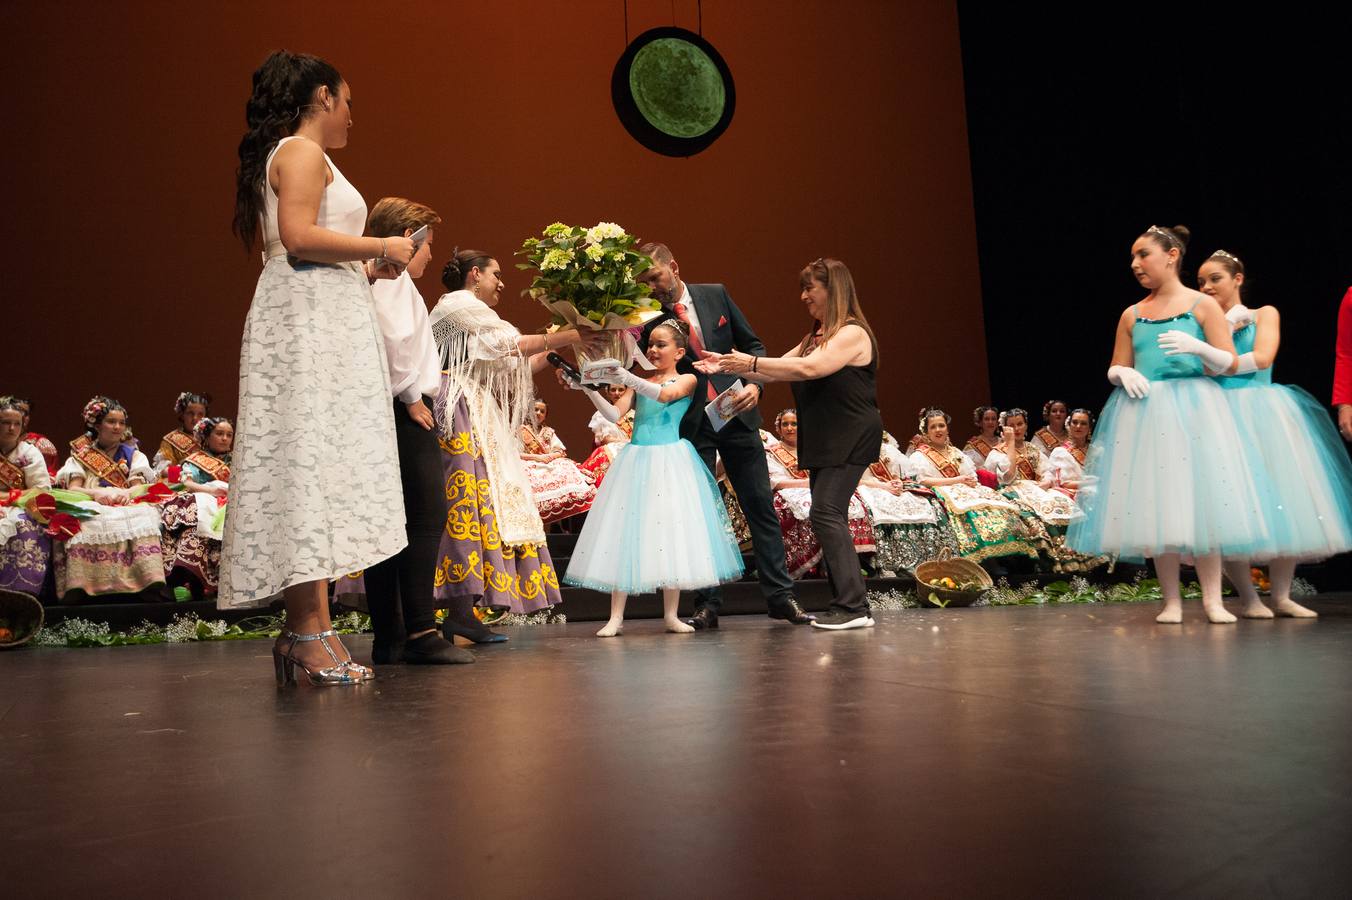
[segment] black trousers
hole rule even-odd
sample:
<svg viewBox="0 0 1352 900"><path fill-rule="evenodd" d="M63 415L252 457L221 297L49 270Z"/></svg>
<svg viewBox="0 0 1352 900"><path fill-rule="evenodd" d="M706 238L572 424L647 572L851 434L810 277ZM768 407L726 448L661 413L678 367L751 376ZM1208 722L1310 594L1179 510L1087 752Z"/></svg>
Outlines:
<svg viewBox="0 0 1352 900"><path fill-rule="evenodd" d="M848 524L848 512L850 500L867 466L847 464L810 470L811 500L810 525L821 547L833 596L832 605L853 612L868 612L866 588Z"/></svg>
<svg viewBox="0 0 1352 900"><path fill-rule="evenodd" d="M715 453L721 455L724 467L749 526L759 582L768 607L773 608L793 599L793 582L787 571L782 534L774 507L764 446L758 433L736 420L730 422L718 433L706 421L696 432L692 443L711 473L716 471ZM716 586L697 592L696 608L708 607L716 613L721 605L721 593Z"/></svg>
<svg viewBox="0 0 1352 900"><path fill-rule="evenodd" d="M375 642L392 645L402 642L407 634L435 628L436 602L433 593L434 576L438 561L440 537L446 523L445 478L442 458L436 431L425 429L410 418L404 403L394 400L395 430L406 519L407 546L396 555L365 570L364 577Z"/></svg>

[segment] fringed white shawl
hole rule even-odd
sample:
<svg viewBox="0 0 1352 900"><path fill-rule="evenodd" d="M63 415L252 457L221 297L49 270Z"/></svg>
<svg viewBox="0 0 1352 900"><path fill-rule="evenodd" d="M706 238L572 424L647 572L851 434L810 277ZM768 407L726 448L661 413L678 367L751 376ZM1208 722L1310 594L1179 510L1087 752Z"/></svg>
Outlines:
<svg viewBox="0 0 1352 900"><path fill-rule="evenodd" d="M544 529L516 443L517 428L531 420L534 399L532 375L528 361L518 349L519 331L466 289L443 295L430 313L432 333L441 355L446 412L441 431L448 440L454 438L453 414L457 402L464 398L469 413L473 438L485 462L501 542L514 546L545 541Z"/></svg>

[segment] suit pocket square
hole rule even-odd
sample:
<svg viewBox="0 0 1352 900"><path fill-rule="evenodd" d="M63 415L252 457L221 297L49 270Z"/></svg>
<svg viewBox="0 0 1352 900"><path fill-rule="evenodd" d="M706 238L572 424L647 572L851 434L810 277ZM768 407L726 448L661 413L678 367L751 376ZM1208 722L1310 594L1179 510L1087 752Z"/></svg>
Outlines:
<svg viewBox="0 0 1352 900"><path fill-rule="evenodd" d="M718 327L726 326L728 323L726 316L720 316L718 323Z"/></svg>

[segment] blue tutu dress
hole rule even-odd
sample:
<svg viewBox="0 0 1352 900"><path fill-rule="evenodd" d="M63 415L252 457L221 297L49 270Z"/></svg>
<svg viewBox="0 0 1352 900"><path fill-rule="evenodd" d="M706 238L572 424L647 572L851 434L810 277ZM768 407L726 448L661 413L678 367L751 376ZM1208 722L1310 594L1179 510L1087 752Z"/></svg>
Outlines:
<svg viewBox="0 0 1352 900"><path fill-rule="evenodd" d="M1202 361L1194 355L1166 356L1157 338L1173 328L1205 340L1201 325L1191 311L1161 321L1137 317L1132 330L1135 367L1151 382L1148 396L1134 400L1119 386L1106 403L1086 459L1085 472L1076 500L1082 512L1069 526L1066 543L1081 554L1113 554L1133 562L1170 553L1193 557L1215 554L1236 558L1252 556L1271 543L1257 487L1265 479L1254 454L1238 449L1246 446L1224 390L1204 372Z"/></svg>
<svg viewBox="0 0 1352 900"><path fill-rule="evenodd" d="M1260 501L1257 511L1265 520L1270 542L1249 558L1261 562L1276 558L1321 559L1352 549L1352 462L1326 410L1314 397L1298 387L1272 384L1272 368L1244 374L1217 377L1243 436L1245 450L1263 473L1256 485ZM1237 354L1252 352L1256 337L1257 324L1251 323L1233 334Z"/></svg>
<svg viewBox="0 0 1352 900"><path fill-rule="evenodd" d="M690 443L679 437L679 424L691 401L690 396L667 404L638 395L632 440L619 451L594 499L563 579L566 584L606 592L618 590L633 594L653 592L662 587L696 589L734 580L743 573L742 559L727 512L714 479Z"/></svg>

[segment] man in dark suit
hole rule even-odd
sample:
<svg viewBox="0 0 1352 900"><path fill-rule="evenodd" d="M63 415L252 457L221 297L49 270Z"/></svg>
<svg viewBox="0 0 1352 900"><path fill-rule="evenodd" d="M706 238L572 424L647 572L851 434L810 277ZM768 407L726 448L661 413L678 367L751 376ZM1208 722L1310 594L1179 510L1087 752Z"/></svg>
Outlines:
<svg viewBox="0 0 1352 900"><path fill-rule="evenodd" d="M679 267L668 246L653 242L640 248L655 264L639 276L668 314L648 322L640 339L640 349L646 352L649 332L668 315L688 324L690 352L676 365L679 372L694 374L698 380L695 396L681 423L680 435L693 444L712 474L718 453L750 528L758 577L771 617L805 625L814 618L803 611L793 595L793 582L788 573L781 531L774 508L764 447L759 434L762 419L757 408L762 389L758 384L745 387L734 399L738 415L716 432L704 411L709 400L730 386L737 376L722 374L706 375L695 369L692 362L706 350L726 354L734 349L764 357L766 350L722 284L687 284L680 278ZM689 623L699 630L717 628L721 594L717 587L698 591L695 614Z"/></svg>

